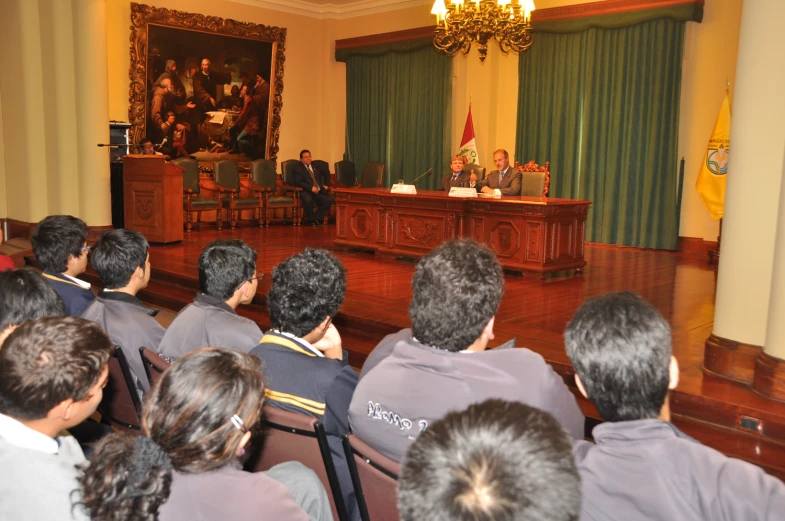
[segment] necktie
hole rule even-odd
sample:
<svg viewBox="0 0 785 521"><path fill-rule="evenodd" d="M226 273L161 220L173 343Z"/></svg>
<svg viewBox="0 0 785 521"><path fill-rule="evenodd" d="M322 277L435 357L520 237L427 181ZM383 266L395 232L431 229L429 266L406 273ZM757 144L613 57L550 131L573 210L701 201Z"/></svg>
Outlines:
<svg viewBox="0 0 785 521"><path fill-rule="evenodd" d="M311 165L308 165L307 168L311 177L313 183L317 188L321 188L316 180L316 179L313 171Z"/></svg>

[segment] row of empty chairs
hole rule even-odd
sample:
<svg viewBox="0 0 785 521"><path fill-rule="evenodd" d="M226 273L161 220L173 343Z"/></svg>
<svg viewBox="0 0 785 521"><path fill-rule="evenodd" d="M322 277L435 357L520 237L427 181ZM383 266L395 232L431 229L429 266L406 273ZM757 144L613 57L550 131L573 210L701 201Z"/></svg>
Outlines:
<svg viewBox="0 0 785 521"><path fill-rule="evenodd" d="M343 501L324 426L316 418L286 411L270 406L265 406L262 422L265 432L262 443L255 447L246 464L246 469L253 472L263 471L285 461L299 461L314 471L322 482L330 497L334 518L340 521L348 521L347 511ZM344 448L352 477L362 521L398 521L396 490L400 465L386 457L351 434L344 438ZM112 425L127 432L140 432L142 403L136 389L128 361L119 345L109 363L109 378L99 410L103 418ZM169 363L152 350L142 347L140 351L148 379L153 385L169 367Z"/></svg>

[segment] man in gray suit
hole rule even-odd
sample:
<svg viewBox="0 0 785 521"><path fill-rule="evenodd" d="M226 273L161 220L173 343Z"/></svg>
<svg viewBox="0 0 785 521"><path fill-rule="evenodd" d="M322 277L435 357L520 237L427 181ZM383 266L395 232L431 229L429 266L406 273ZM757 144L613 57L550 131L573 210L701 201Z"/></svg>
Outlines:
<svg viewBox="0 0 785 521"><path fill-rule="evenodd" d="M522 174L510 166L508 152L503 149L499 149L494 152L494 163L497 169L491 172L485 179L478 181L477 186L481 189L482 193L497 195L520 195L521 191Z"/></svg>

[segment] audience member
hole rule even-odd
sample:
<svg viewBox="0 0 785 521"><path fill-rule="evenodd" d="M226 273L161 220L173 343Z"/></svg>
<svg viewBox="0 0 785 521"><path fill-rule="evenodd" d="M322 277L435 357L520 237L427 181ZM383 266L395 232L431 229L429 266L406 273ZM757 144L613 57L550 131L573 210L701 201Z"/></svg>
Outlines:
<svg viewBox="0 0 785 521"><path fill-rule="evenodd" d="M352 394L357 382L357 375L348 364L348 354L343 350L340 335L332 322L344 298L346 285L345 270L339 260L325 250L308 249L285 260L274 269L272 283L267 299L272 330L266 332L259 345L250 352L263 361L270 405L286 410L316 417L324 423L344 499L351 519L359 519L359 514L340 438L348 433L348 410Z"/></svg>
<svg viewBox="0 0 785 521"><path fill-rule="evenodd" d="M594 444L582 441L575 445L574 452L583 483L582 521L617 520L697 520L713 521L732 520L781 520L785 514L785 485L756 466L730 458L697 442L670 423L668 392L678 385L679 367L672 353L670 327L657 310L638 296L631 293L612 293L586 301L576 313L565 332L565 342L568 355L576 371L575 380L581 392L594 403L605 423L593 428Z"/></svg>
<svg viewBox="0 0 785 521"><path fill-rule="evenodd" d="M508 152L503 149L499 149L494 152L494 163L497 169L491 172L483 180L477 181L476 185L483 193L495 195L520 195L522 179L522 173L510 166Z"/></svg>
<svg viewBox="0 0 785 521"><path fill-rule="evenodd" d="M80 219L67 215L54 215L47 217L40 222L31 236L32 247L36 260L44 270L43 275L62 298L68 315L79 316L95 298L90 284L76 277L85 272L87 267L89 248L86 243L88 232L87 225Z"/></svg>
<svg viewBox="0 0 785 521"><path fill-rule="evenodd" d="M0 273L0 346L16 327L29 320L42 317L65 315L65 307L61 298L39 273L31 269L20 269Z"/></svg>
<svg viewBox="0 0 785 521"><path fill-rule="evenodd" d="M578 521L581 505L581 483L571 450L570 438L550 414L521 403L493 399L469 406L465 411L452 412L429 427L411 446L402 464L398 486L398 505L401 521Z"/></svg>
<svg viewBox="0 0 785 521"><path fill-rule="evenodd" d="M140 394L147 392L150 387L139 350L140 347L146 347L156 352L166 330L154 319L158 311L147 308L135 295L149 284L151 272L147 240L140 232L124 229L117 229L106 233L95 245L90 254L90 262L103 281L105 287L85 311L82 316L99 324L107 334L115 345L121 346L128 361Z"/></svg>
<svg viewBox="0 0 785 521"><path fill-rule="evenodd" d="M294 185L302 189L300 195L302 202L302 207L306 217L303 224L319 225L329 211L333 201L327 193L329 187L319 180L315 171L312 165L311 152L303 149L300 153L300 162L295 166L294 175ZM315 213L313 207L314 203L318 205Z"/></svg>
<svg viewBox="0 0 785 521"><path fill-rule="evenodd" d="M102 390L108 379L107 363L112 353L112 344L97 325L78 317L47 317L26 321L8 337L0 350L0 466L4 475L0 482L0 519L38 521L65 520L84 520L88 518L78 503L79 499L76 465L84 461L84 455L77 442L70 436L58 434L83 421L95 411L103 395Z"/></svg>
<svg viewBox="0 0 785 521"><path fill-rule="evenodd" d="M239 521L332 520L328 496L317 476L300 463L289 462L278 465L265 472L251 473L241 470L241 458L261 417L264 390L259 361L250 355L232 349L206 348L190 352L177 360L154 387L143 409L141 435L134 437L118 434L110 435L100 442L89 464L80 478L84 503L93 521L199 520L204 521Z"/></svg>
<svg viewBox="0 0 785 521"><path fill-rule="evenodd" d="M452 187L468 186L469 180L469 175L463 172L464 162L462 156L458 155L451 158L450 165L451 171L442 177L439 189L443 191L449 192Z"/></svg>
<svg viewBox="0 0 785 521"><path fill-rule="evenodd" d="M524 348L486 350L489 341L494 338L494 322L504 289L503 273L493 251L470 240L455 240L437 247L418 262L412 281L413 296L409 309L412 327L382 340L366 363L372 365L359 382L351 403L349 415L352 430L362 440L395 461L401 461L410 443L432 423L447 413L490 398L520 401L552 413L575 439L582 439L584 434L584 417L574 397L562 380L539 354Z"/></svg>
<svg viewBox="0 0 785 521"><path fill-rule="evenodd" d="M239 239L220 239L209 244L202 252L198 261L199 280L201 292L196 296L195 300L181 311L167 329L159 346L160 353L173 359L199 347L229 347L248 351L260 341L262 333L257 324L251 320L238 315L235 310L239 305L251 303L257 290L258 282L256 272L256 252Z"/></svg>
<svg viewBox="0 0 785 521"><path fill-rule="evenodd" d="M2 271L11 270L15 269L15 265L13 259L8 256L0 254L0 272ZM3 242L3 231L1 226L0 229L0 246Z"/></svg>
<svg viewBox="0 0 785 521"><path fill-rule="evenodd" d="M161 153L156 151L153 143L150 139L146 138L141 140L140 144L141 148L141 155L162 155Z"/></svg>

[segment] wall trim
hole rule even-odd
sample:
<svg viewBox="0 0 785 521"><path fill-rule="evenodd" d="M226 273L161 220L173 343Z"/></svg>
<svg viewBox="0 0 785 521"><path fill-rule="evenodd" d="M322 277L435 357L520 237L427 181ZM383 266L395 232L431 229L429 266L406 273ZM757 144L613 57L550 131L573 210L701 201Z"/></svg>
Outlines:
<svg viewBox="0 0 785 521"><path fill-rule="evenodd" d="M433 2L429 0L362 0L340 4L327 3L320 4L303 0L231 0L234 2L287 13L294 14L320 19L344 19L392 11L421 6L431 6Z"/></svg>
<svg viewBox="0 0 785 521"><path fill-rule="evenodd" d="M752 384L756 374L756 360L763 352L761 347L723 338L712 333L705 342L704 359L704 371L724 378L747 384Z"/></svg>
<svg viewBox="0 0 785 521"><path fill-rule="evenodd" d="M412 29L362 36L337 40L335 42L335 50L337 51L377 45L389 44L434 37L435 33L435 26L427 26Z"/></svg>
<svg viewBox="0 0 785 521"><path fill-rule="evenodd" d="M706 0L606 0L597 2L542 9L535 9L532 13L532 23L561 20L602 15L606 15L650 9L694 4L703 7Z"/></svg>
<svg viewBox="0 0 785 521"><path fill-rule="evenodd" d="M30 223L23 221L7 218L6 220L8 224L8 236L5 237L6 240L17 238L24 239L29 239L39 222ZM88 226L88 242L96 242L105 233L115 228L110 225L105 225L103 226Z"/></svg>
<svg viewBox="0 0 785 521"><path fill-rule="evenodd" d="M756 358L755 365L754 380L752 386L753 391L768 398L780 401L785 401L785 360L780 359L763 352Z"/></svg>
<svg viewBox="0 0 785 521"><path fill-rule="evenodd" d="M687 237L679 236L676 250L682 253L699 255L707 257L710 250L716 249L717 245L717 241L707 241L699 237Z"/></svg>

